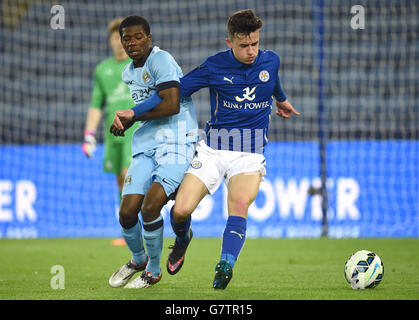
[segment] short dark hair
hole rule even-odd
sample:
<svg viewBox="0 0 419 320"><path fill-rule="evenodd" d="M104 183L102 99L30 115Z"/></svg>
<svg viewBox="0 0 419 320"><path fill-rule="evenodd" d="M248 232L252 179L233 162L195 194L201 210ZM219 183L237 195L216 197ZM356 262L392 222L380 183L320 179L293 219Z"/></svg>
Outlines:
<svg viewBox="0 0 419 320"><path fill-rule="evenodd" d="M262 27L263 23L261 19L255 15L255 13L250 9L245 9L236 12L232 14L229 18L227 23L228 33L230 37L235 37L236 34L243 34L247 35L258 30Z"/></svg>
<svg viewBox="0 0 419 320"><path fill-rule="evenodd" d="M135 15L130 15L132 16L127 16L121 23L119 27L119 33L122 38L122 29L126 27L138 25L142 26L147 36L148 35L150 34L150 26L147 20L143 17Z"/></svg>

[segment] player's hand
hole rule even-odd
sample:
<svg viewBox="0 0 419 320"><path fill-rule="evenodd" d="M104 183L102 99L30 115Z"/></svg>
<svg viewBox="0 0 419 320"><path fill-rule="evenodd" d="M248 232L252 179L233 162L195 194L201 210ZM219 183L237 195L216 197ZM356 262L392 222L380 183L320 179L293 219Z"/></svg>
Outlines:
<svg viewBox="0 0 419 320"><path fill-rule="evenodd" d="M84 140L82 146L82 150L85 155L90 158L91 157L92 157L96 149L96 144L97 144L95 136L95 132L89 130L85 130L84 133Z"/></svg>
<svg viewBox="0 0 419 320"><path fill-rule="evenodd" d="M296 111L288 100L286 100L282 102L276 101L276 104L277 108L276 115L277 115L284 118L290 118L292 114L293 114L299 117L300 113Z"/></svg>
<svg viewBox="0 0 419 320"><path fill-rule="evenodd" d="M118 136L125 136L124 132L131 127L134 123L134 111L130 109L128 110L120 110L115 112L115 116L112 124L110 128L110 131L113 135Z"/></svg>

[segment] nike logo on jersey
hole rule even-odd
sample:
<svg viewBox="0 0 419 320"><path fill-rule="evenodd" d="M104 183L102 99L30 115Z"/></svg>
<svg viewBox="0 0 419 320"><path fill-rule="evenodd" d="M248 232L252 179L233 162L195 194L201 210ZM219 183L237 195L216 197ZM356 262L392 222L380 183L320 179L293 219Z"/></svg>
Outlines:
<svg viewBox="0 0 419 320"><path fill-rule="evenodd" d="M230 233L236 234L241 238L239 239L243 239L244 235L245 234L241 234L233 230L231 230Z"/></svg>
<svg viewBox="0 0 419 320"><path fill-rule="evenodd" d="M230 79L226 77L224 77L223 80L230 82L232 85L233 83L233 81L232 81L234 77L233 77Z"/></svg>
<svg viewBox="0 0 419 320"><path fill-rule="evenodd" d="M255 98L255 94L253 94L256 88L257 87L253 87L251 90L249 87L246 87L246 88L242 90L245 91L245 92L242 97L235 96L235 98L237 102L241 102L245 100L253 101Z"/></svg>

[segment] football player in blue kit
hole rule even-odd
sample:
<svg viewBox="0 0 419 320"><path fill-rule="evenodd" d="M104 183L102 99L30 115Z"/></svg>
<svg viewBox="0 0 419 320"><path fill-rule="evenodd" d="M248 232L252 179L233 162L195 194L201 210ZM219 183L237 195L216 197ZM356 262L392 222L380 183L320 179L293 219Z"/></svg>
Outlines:
<svg viewBox="0 0 419 320"><path fill-rule="evenodd" d="M276 115L286 118L299 114L288 100L281 86L278 74L280 63L279 55L272 51L259 49L259 36L263 21L256 16L252 10L242 10L233 14L228 21L228 36L226 42L230 50L218 53L208 58L199 66L181 78L181 96L189 96L202 88L208 87L210 91L211 117L205 128L206 138L198 143L195 155L178 191L171 213L171 223L176 236L174 248L168 257L167 268L169 273L176 274L183 264L186 249L191 239L191 215L202 199L208 194L213 194L225 178L228 194L227 199L228 217L222 240L221 257L215 268L215 276L213 282L213 289L225 289L232 277L232 271L245 241L248 209L258 193L259 186L266 172L265 167L264 147L268 141L268 131L273 95L276 100Z"/></svg>
<svg viewBox="0 0 419 320"><path fill-rule="evenodd" d="M226 42L230 50L221 52L209 57L199 66L181 78L180 97L189 97L195 92L206 87L210 89L211 118L206 125L204 139L198 142L194 157L177 192L175 203L170 212L171 224L177 238L167 259L167 270L172 276L180 270L184 262L186 250L192 238L191 216L202 199L208 194L214 194L224 179L228 190L227 200L228 218L223 235L220 261L216 264L213 289L225 289L232 278L234 266L245 241L248 209L256 197L261 182L266 173L265 166L264 148L268 140L268 128L273 100L275 96L276 115L287 119L294 115L299 115L288 100L282 88L278 74L280 63L279 55L272 51L259 49L259 39L262 20L251 10L241 10L231 15L227 22L228 34ZM123 110L119 116L115 117L113 126L118 133L126 129L124 123L130 123L132 117Z"/></svg>
<svg viewBox="0 0 419 320"><path fill-rule="evenodd" d="M126 175L123 187L119 216L123 237L132 254L131 260L113 273L109 280L110 287L145 288L155 284L161 279L160 261L163 241L163 219L160 212L163 207L174 194L181 182L193 156L198 127L192 99L188 97L180 99L179 90L182 71L172 56L167 52L151 45L152 37L147 20L139 16L128 16L121 23L119 30L123 47L132 60L122 72L122 79L127 84L136 105L132 109L116 111L116 119L119 113L128 114L131 121L122 121L126 130L136 121L140 121L138 129L134 132L132 140L132 161ZM110 130L116 136L125 134L112 125ZM140 276L130 282L129 281L134 274L143 270ZM141 211L144 236L138 216Z"/></svg>

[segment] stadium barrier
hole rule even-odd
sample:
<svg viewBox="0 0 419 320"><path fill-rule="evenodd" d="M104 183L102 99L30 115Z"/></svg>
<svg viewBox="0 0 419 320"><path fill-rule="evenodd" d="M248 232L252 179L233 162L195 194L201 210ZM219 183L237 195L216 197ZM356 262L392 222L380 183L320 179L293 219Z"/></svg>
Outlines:
<svg viewBox="0 0 419 320"><path fill-rule="evenodd" d="M120 228L117 217L118 205L118 193L114 176L102 172L102 160L103 146L99 146L96 156L89 161L81 152L78 145L48 145L0 146L0 168L9 168L0 181L0 238L74 237L114 237L120 235ZM418 179L415 173L419 159L419 141L339 141L328 144L328 152L334 155L329 167L328 189L329 195L329 237L419 237ZM316 162L318 155L318 144L313 142L271 142L267 147L265 154L267 161L267 173L255 201L249 209L247 237L320 237L322 216L320 195L310 195L309 188L320 183L317 165L301 167L301 163ZM214 195L205 197L192 216L194 233L197 237L219 237L223 232L227 216L226 205L226 189L224 183ZM164 208L162 213L165 219L165 237L174 237L167 214L174 201L170 201ZM390 150L399 150L390 158L384 156Z"/></svg>

